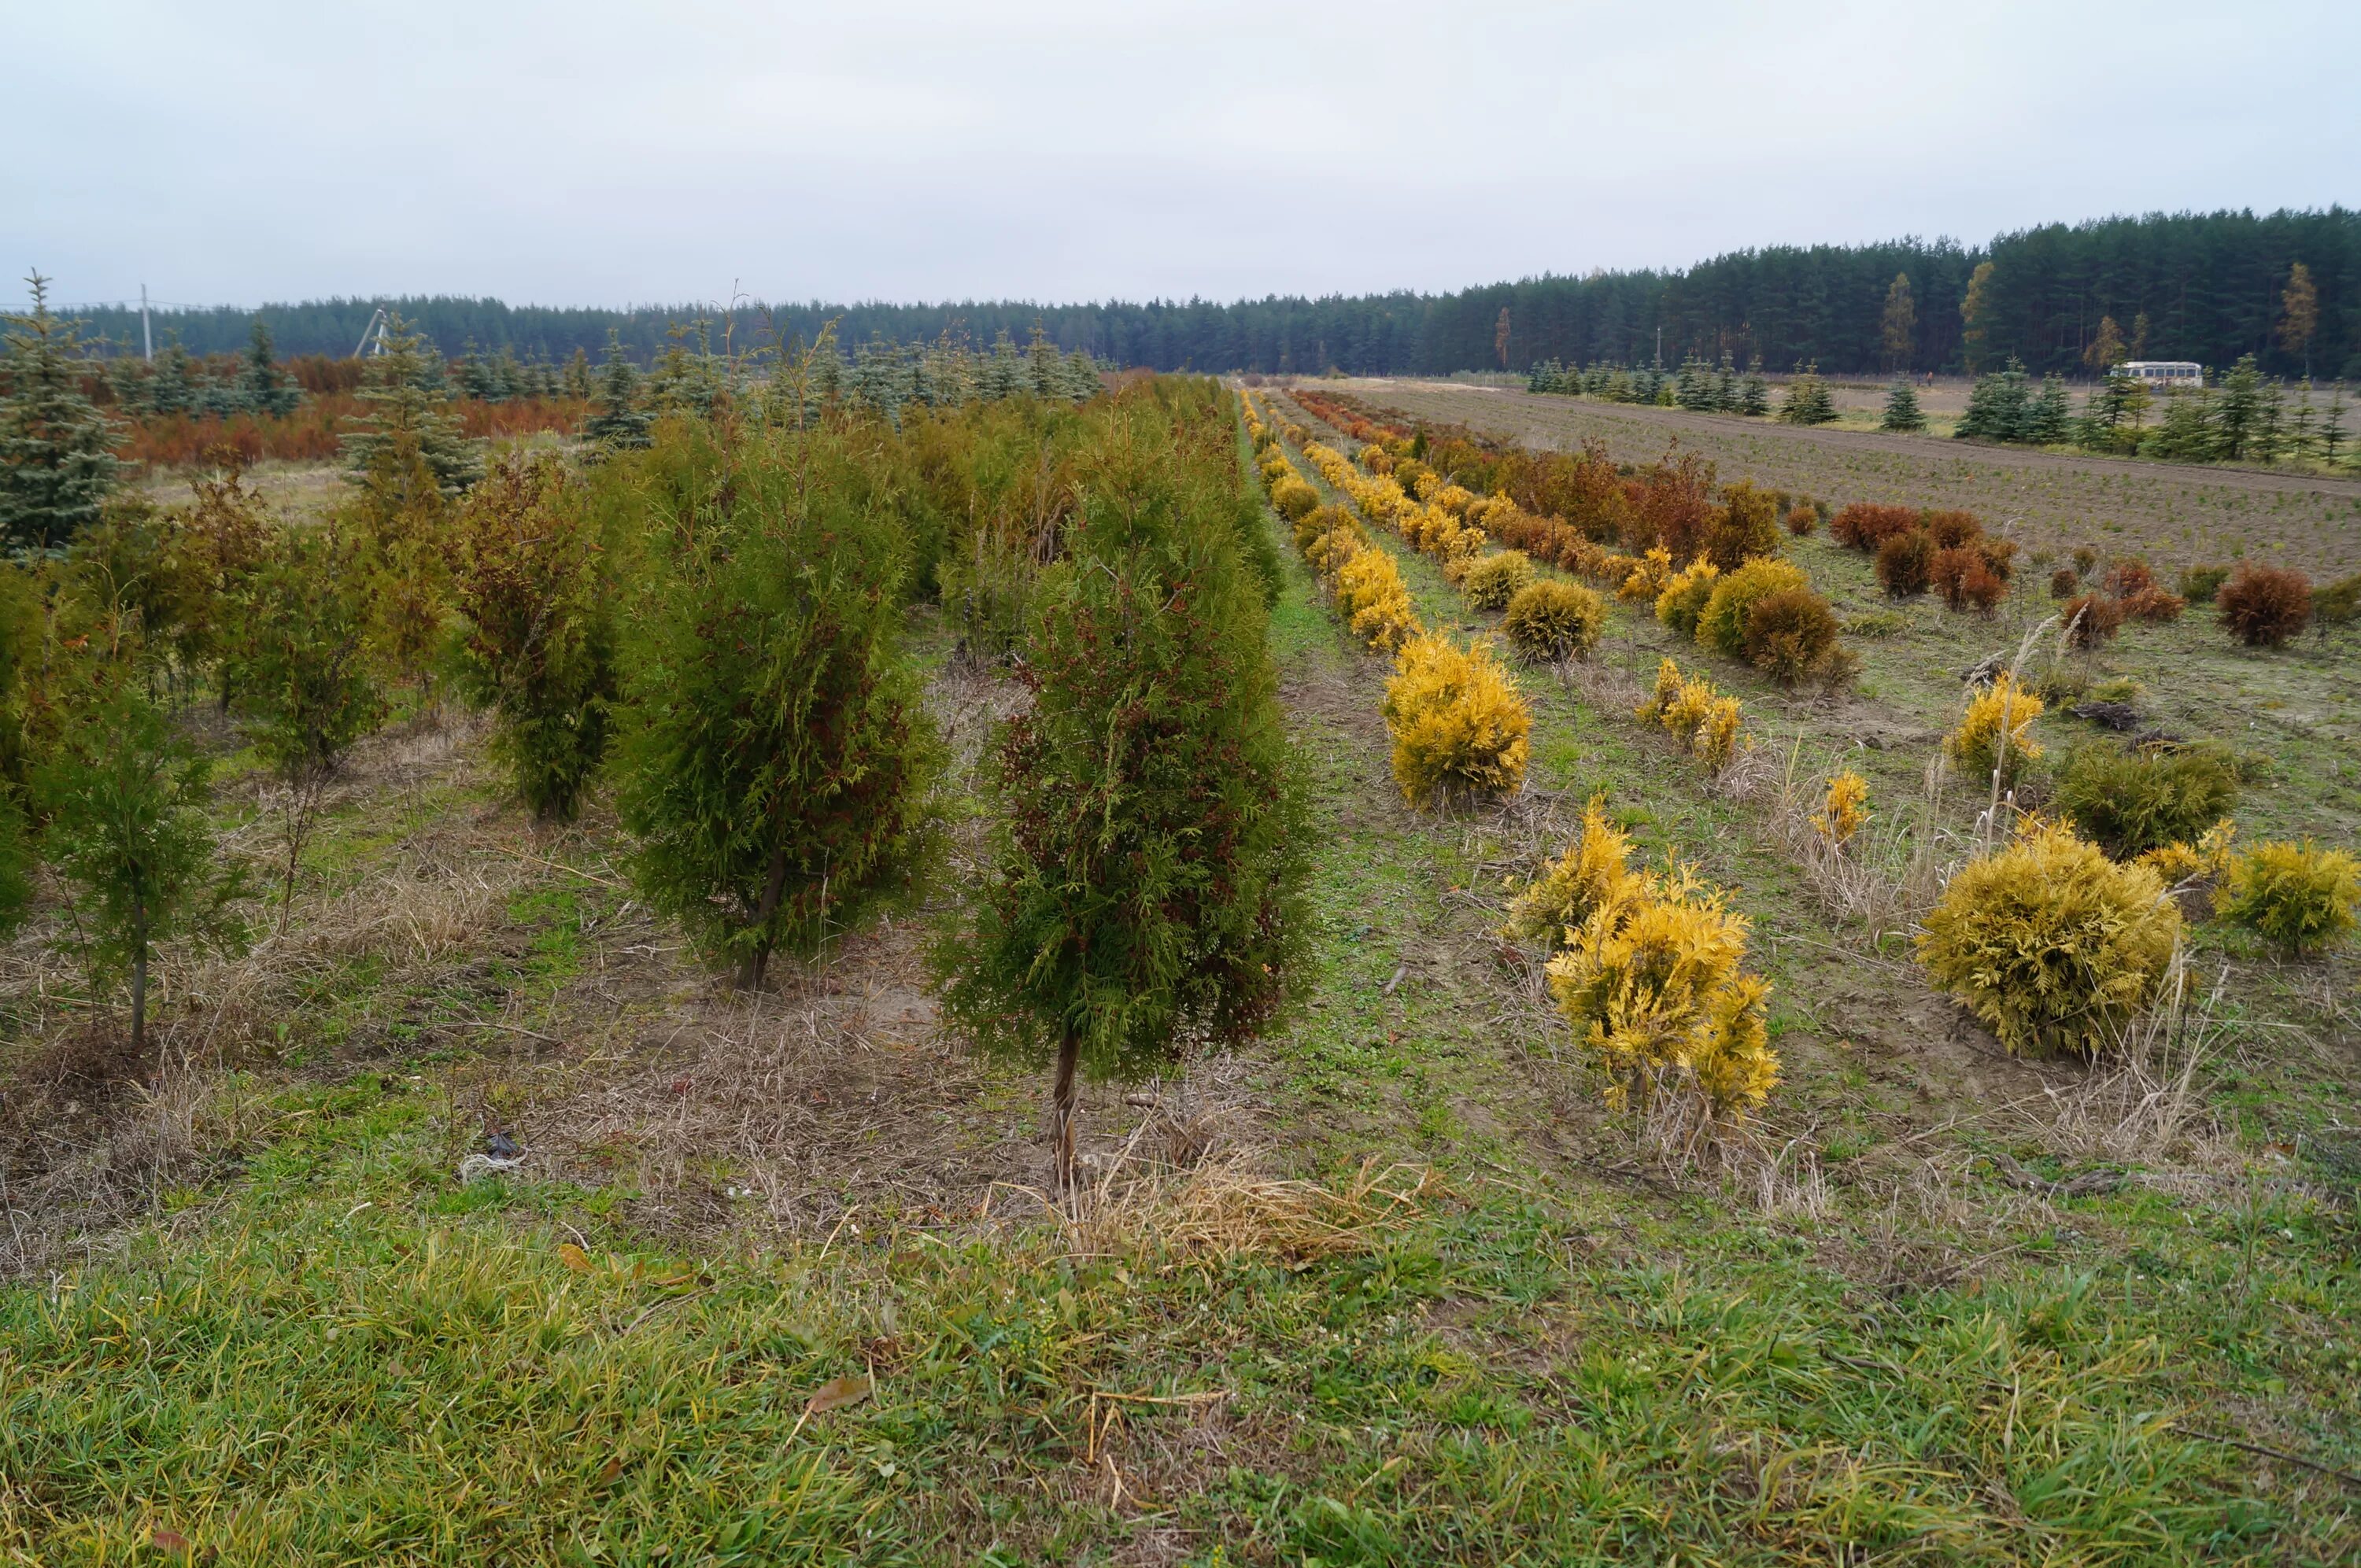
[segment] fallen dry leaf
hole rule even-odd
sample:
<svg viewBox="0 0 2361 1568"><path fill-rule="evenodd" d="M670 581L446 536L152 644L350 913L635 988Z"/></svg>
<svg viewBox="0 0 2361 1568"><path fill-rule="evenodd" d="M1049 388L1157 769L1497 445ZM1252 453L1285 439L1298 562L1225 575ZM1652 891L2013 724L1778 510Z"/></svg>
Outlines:
<svg viewBox="0 0 2361 1568"><path fill-rule="evenodd" d="M806 1414L822 1413L854 1404L869 1398L873 1388L873 1379L866 1374L838 1376L820 1386L808 1399Z"/></svg>
<svg viewBox="0 0 2361 1568"><path fill-rule="evenodd" d="M568 1269L577 1272L588 1272L591 1266L590 1259L583 1248L572 1242L562 1243L558 1250L559 1258Z"/></svg>

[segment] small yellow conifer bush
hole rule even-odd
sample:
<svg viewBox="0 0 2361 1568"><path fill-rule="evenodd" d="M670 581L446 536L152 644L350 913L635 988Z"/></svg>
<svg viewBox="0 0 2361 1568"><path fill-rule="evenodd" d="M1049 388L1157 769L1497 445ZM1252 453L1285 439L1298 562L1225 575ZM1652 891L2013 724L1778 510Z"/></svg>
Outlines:
<svg viewBox="0 0 2361 1568"><path fill-rule="evenodd" d="M1531 713L1510 676L1482 642L1463 648L1440 634L1415 635L1401 648L1382 708L1394 740L1392 765L1397 783L1413 806L1457 795L1499 795L1520 789L1530 756Z"/></svg>
<svg viewBox="0 0 2361 1568"><path fill-rule="evenodd" d="M2040 698L2017 687L2012 675L2004 673L1971 700L1959 727L1945 740L1945 751L1967 774L1988 778L1997 766L2002 769L2004 784L2013 782L2022 764L2039 760L2043 749L2031 738L2030 726L2045 708ZM2005 762L2003 759L2003 736L2005 740Z"/></svg>
<svg viewBox="0 0 2361 1568"><path fill-rule="evenodd" d="M2156 871L2169 888L2196 882L2217 882L2225 873L2236 827L2230 817L2223 817L2192 843L2177 839L2137 855L2136 861Z"/></svg>
<svg viewBox="0 0 2361 1568"><path fill-rule="evenodd" d="M1822 839L1834 848L1842 849L1869 820L1868 790L1865 780L1856 773L1847 769L1829 778L1821 810L1812 817L1812 825Z"/></svg>
<svg viewBox="0 0 2361 1568"><path fill-rule="evenodd" d="M1325 504L1290 523L1290 532L1299 551L1308 551L1312 541L1340 527L1350 528L1357 532L1359 526L1343 508Z"/></svg>
<svg viewBox="0 0 2361 1568"><path fill-rule="evenodd" d="M2307 842L2261 842L2249 851L2229 856L2216 910L2225 919L2253 930L2283 949L2296 954L2340 943L2356 927L2356 904L2361 904L2361 862L2344 850L2320 849Z"/></svg>
<svg viewBox="0 0 2361 1568"><path fill-rule="evenodd" d="M1809 576L1795 563L1772 556L1749 560L1719 576L1695 624L1695 639L1701 644L1733 659L1747 657L1745 642L1749 612L1758 601L1778 592L1793 589L1809 591Z"/></svg>
<svg viewBox="0 0 2361 1568"><path fill-rule="evenodd" d="M1610 565L1631 565L1618 590L1618 598L1627 602L1653 602L1670 583L1674 569L1669 549L1656 545L1637 560L1627 556L1609 557Z"/></svg>
<svg viewBox="0 0 2361 1568"><path fill-rule="evenodd" d="M1660 664L1655 689L1650 700L1636 711L1643 721L1657 723L1678 738L1708 770L1718 773L1730 763L1743 747L1741 706L1738 699L1719 693L1705 677L1684 677L1672 659L1664 658Z"/></svg>
<svg viewBox="0 0 2361 1568"><path fill-rule="evenodd" d="M1355 521L1337 525L1312 541L1304 549L1305 559L1322 577L1333 586L1334 578L1346 564L1369 548L1359 524Z"/></svg>
<svg viewBox="0 0 2361 1568"><path fill-rule="evenodd" d="M1417 633L1418 624L1411 600L1392 556L1381 548L1360 549L1336 574L1337 608L1354 633L1373 649L1390 652Z"/></svg>
<svg viewBox="0 0 2361 1568"><path fill-rule="evenodd" d="M1917 938L1917 956L1935 985L1964 1002L2012 1053L2019 1056L2095 1055L2113 1046L2137 1011L2152 999L2182 933L2182 916L2152 867L2114 862L2064 826L2036 822L2000 852L1971 861L1953 877Z"/></svg>
<svg viewBox="0 0 2361 1568"><path fill-rule="evenodd" d="M1531 560L1523 551L1506 550L1473 558L1465 568L1459 587L1471 607L1488 610L1503 610L1518 593L1533 584L1537 574Z"/></svg>
<svg viewBox="0 0 2361 1568"><path fill-rule="evenodd" d="M1720 570L1708 560L1701 557L1670 578L1654 601L1654 613L1660 623L1683 635L1694 635L1697 620L1712 593Z"/></svg>
<svg viewBox="0 0 2361 1568"><path fill-rule="evenodd" d="M1741 971L1748 922L1727 908L1721 894L1702 891L1682 877L1652 881L1637 897L1598 908L1545 970L1552 995L1582 1046L1610 1080L1610 1098L1619 1102L1667 1091L1693 1095L1713 1121L1732 1121L1763 1102L1778 1079L1778 1060L1769 1044L1764 1019L1769 985Z"/></svg>
<svg viewBox="0 0 2361 1568"><path fill-rule="evenodd" d="M1271 503L1281 518L1290 523L1316 510L1319 504L1318 491L1310 484L1291 472L1274 485L1271 491Z"/></svg>
<svg viewBox="0 0 2361 1568"><path fill-rule="evenodd" d="M1606 820L1603 796L1593 796L1587 805L1580 835L1567 850L1510 902L1506 933L1520 939L1547 939L1553 947L1569 945L1600 911L1627 912L1645 893L1645 880L1629 867L1629 837Z"/></svg>
<svg viewBox="0 0 2361 1568"><path fill-rule="evenodd" d="M1509 602L1501 627L1512 649L1527 662L1554 663L1587 656L1602 637L1607 609L1598 595L1587 587L1556 580L1542 580L1519 591Z"/></svg>
<svg viewBox="0 0 2361 1568"><path fill-rule="evenodd" d="M1433 504L1455 517L1466 518L1471 507L1478 503L1478 498L1471 491L1456 484L1446 484L1433 497Z"/></svg>

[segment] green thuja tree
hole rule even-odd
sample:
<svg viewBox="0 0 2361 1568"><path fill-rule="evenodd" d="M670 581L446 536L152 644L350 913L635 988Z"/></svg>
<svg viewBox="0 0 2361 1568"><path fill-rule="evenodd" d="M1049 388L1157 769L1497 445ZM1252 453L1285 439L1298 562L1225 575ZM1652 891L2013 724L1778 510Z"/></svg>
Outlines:
<svg viewBox="0 0 2361 1568"><path fill-rule="evenodd" d="M542 820L571 821L605 753L616 675L612 595L587 495L554 455L508 457L471 492L459 518L456 595L461 625L459 684L464 694L494 713L492 749L518 797Z"/></svg>
<svg viewBox="0 0 2361 1568"><path fill-rule="evenodd" d="M1048 568L1037 587L1020 674L1032 701L1002 729L984 773L996 828L986 886L939 954L949 1007L985 1046L1053 1064L1053 1150L1059 1182L1072 1184L1077 1080L1169 1069L1187 1041L1222 1044L1256 1032L1279 1011L1302 938L1308 821L1295 759L1284 731L1259 586L1238 559L1230 518L1210 514L1214 489L1180 483L1139 457L1119 420L1104 438L1115 450L1093 476L1069 556Z"/></svg>
<svg viewBox="0 0 2361 1568"><path fill-rule="evenodd" d="M562 388L565 397L579 400L589 400L593 391L593 378L587 351L578 345L567 361L562 375Z"/></svg>
<svg viewBox="0 0 2361 1568"><path fill-rule="evenodd" d="M811 954L883 900L906 890L933 837L929 796L939 750L898 636L908 544L884 514L862 502L841 437L827 431L763 432L729 439L702 423L676 423L642 456L600 468L598 481L616 495L638 497L637 531L651 542L638 576L647 594L630 628L617 741L618 807L635 839L634 877L644 899L679 920L702 954L737 966L741 984L761 986L774 951Z"/></svg>
<svg viewBox="0 0 2361 1568"><path fill-rule="evenodd" d="M115 680L68 723L56 753L37 775L33 794L46 819L43 848L71 903L71 942L82 957L94 997L128 983L131 1051L144 1053L151 962L159 945L183 936L231 945L243 934L231 906L244 891L238 867L219 861L206 806L207 764L137 680Z"/></svg>
<svg viewBox="0 0 2361 1568"><path fill-rule="evenodd" d="M598 378L591 411L581 431L586 440L617 450L646 447L652 415L642 406L640 374L628 356L615 330L610 329L609 341Z"/></svg>
<svg viewBox="0 0 2361 1568"><path fill-rule="evenodd" d="M278 526L232 596L236 639L225 662L225 677L256 754L279 780L284 861L281 928L291 912L300 859L314 824L322 794L351 747L382 723L386 707L370 652L370 578L368 551L344 525L333 520L326 524Z"/></svg>
<svg viewBox="0 0 2361 1568"><path fill-rule="evenodd" d="M1890 388L1880 422L1880 429L1888 432L1909 433L1923 431L1927 422L1919 406L1915 390L1906 378L1898 378Z"/></svg>
<svg viewBox="0 0 2361 1568"><path fill-rule="evenodd" d="M104 501L116 482L120 466L111 453L111 433L106 420L80 389L75 323L60 320L48 309L48 280L36 271L27 280L33 300L30 313L6 315L5 351L0 372L5 393L0 396L0 549L40 551L60 547L98 519Z"/></svg>

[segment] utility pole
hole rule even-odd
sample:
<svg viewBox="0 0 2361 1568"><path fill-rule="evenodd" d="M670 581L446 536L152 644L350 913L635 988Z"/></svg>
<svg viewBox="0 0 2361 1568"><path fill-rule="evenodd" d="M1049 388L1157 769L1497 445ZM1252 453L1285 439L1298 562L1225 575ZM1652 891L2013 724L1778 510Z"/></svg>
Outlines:
<svg viewBox="0 0 2361 1568"><path fill-rule="evenodd" d="M147 361L153 364L152 333L150 323L147 286L143 282L141 286L141 311L144 356Z"/></svg>
<svg viewBox="0 0 2361 1568"><path fill-rule="evenodd" d="M1662 327L1660 323L1656 329L1656 341L1654 361L1655 367L1661 368L1663 360L1662 348Z"/></svg>

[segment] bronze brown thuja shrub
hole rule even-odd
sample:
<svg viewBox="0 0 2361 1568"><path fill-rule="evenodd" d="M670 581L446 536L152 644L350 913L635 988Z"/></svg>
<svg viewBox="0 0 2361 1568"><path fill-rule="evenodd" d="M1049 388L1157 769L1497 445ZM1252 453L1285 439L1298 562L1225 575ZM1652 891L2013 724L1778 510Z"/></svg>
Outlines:
<svg viewBox="0 0 2361 1568"><path fill-rule="evenodd" d="M2250 647L2277 647L2304 628L2312 619L2312 592L2308 578L2299 571L2251 565L2243 566L2217 591L2215 601L2222 625Z"/></svg>
<svg viewBox="0 0 2361 1568"><path fill-rule="evenodd" d="M1839 637L1839 623L1828 601L1808 588L1788 587L1774 591L1754 601L1746 615L1744 650L1749 662L1780 685L1791 687L1828 667Z"/></svg>
<svg viewBox="0 0 2361 1568"><path fill-rule="evenodd" d="M1808 504L1798 504L1786 513L1785 527L1790 534L1798 538L1810 536L1816 530L1818 521L1817 512Z"/></svg>
<svg viewBox="0 0 2361 1568"><path fill-rule="evenodd" d="M1775 555L1779 548L1778 510L1774 495L1741 479L1724 488L1723 503L1708 523L1701 553L1717 566L1728 572L1755 557Z"/></svg>
<svg viewBox="0 0 2361 1568"><path fill-rule="evenodd" d="M1932 564L1936 553L1932 538L1925 531L1914 529L1889 536L1877 547L1875 574L1889 595L1897 598L1910 598L1926 593L1929 587Z"/></svg>
<svg viewBox="0 0 2361 1568"><path fill-rule="evenodd" d="M2049 593L2053 599L2062 600L2073 597L2081 589L2081 577L2071 566L2060 566L2054 571L2049 581Z"/></svg>
<svg viewBox="0 0 2361 1568"><path fill-rule="evenodd" d="M1829 524L1830 537L1837 543L1867 554L1875 554L1889 538L1915 531L1919 527L1919 513L1911 508L1877 503L1855 502L1836 512Z"/></svg>
<svg viewBox="0 0 2361 1568"><path fill-rule="evenodd" d="M1960 547L1979 537L1982 531L1980 520L1970 512L1954 510L1928 510L1924 516L1924 525L1940 550Z"/></svg>
<svg viewBox="0 0 2361 1568"><path fill-rule="evenodd" d="M2123 620L2123 608L2118 602L2101 594L2085 592L2066 602L2061 608L2061 620L2068 629L2068 639L2073 647L2086 651L2095 648L2118 634Z"/></svg>
<svg viewBox="0 0 2361 1568"><path fill-rule="evenodd" d="M1932 587L1951 609L1991 610L2006 594L2006 581L1992 570L1987 556L1971 543L1937 551L1930 564L1929 576Z"/></svg>

